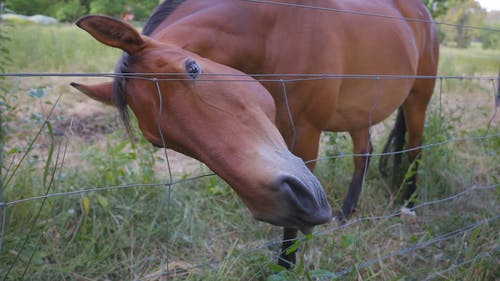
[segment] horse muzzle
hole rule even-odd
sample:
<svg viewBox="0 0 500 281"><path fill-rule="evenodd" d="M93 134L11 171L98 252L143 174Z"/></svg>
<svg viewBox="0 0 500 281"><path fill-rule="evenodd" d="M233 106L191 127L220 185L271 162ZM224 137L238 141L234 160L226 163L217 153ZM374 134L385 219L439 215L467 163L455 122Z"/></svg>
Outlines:
<svg viewBox="0 0 500 281"><path fill-rule="evenodd" d="M314 226L330 222L332 218L332 210L327 200L326 195L322 186L316 177L310 172L301 159L291 155L293 161L289 161L286 165L286 171L276 177L268 190L272 190L269 196L272 196L271 202L272 206L268 206L265 212L252 211L255 218L275 225L291 228L295 228L299 229L304 233L309 233Z"/></svg>

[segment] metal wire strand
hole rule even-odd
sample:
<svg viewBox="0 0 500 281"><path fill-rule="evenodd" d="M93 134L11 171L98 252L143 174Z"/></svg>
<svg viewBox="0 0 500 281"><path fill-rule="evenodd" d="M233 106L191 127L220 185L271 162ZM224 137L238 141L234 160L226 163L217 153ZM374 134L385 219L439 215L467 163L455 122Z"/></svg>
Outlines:
<svg viewBox="0 0 500 281"><path fill-rule="evenodd" d="M397 16L386 15L377 13L364 12L352 10L333 8L311 5L289 3L267 0L242 0L240 1L251 2L257 4L261 4L292 7L295 8L315 10L356 15L373 17L396 20L432 24L448 26L453 27L459 27L468 29L481 30L495 32L500 32L500 29L489 27L487 27L468 25L451 23L447 22L430 20L418 18L412 18Z"/></svg>
<svg viewBox="0 0 500 281"><path fill-rule="evenodd" d="M173 177L171 167L168 155L167 146L167 141L164 135L163 130L161 126L163 118L163 110L164 106L163 101L163 96L159 82L155 77L153 81L156 87L159 100L159 110L157 120L157 125L159 134L162 142L164 155L166 160L167 167L169 178L169 182L167 185L168 190L167 199L167 217L165 229L166 233L165 251L166 257L166 263L165 267L167 272L169 272L170 256L170 249L169 245L170 237L170 222L169 217L171 204L171 200ZM169 280L169 275L167 275L167 280Z"/></svg>
<svg viewBox="0 0 500 281"><path fill-rule="evenodd" d="M53 193L48 193L38 196L8 201L0 199L0 206L2 213L2 228L0 234L0 252L1 254L6 228L6 220L8 208L14 205L40 200L44 201L49 198L75 195L90 192L99 192L114 189L135 188L168 187L168 200L167 213L170 213L172 187L184 182L212 176L215 174L207 174L174 181L166 148L164 150L170 181L150 184L134 184L96 188L89 188L76 191ZM281 83L292 128L294 125L286 91L286 82L293 81L306 81L322 79L365 79L369 78L377 80L377 102L372 106L372 111L376 108L380 95L380 82L385 79L417 79L430 77L404 76L336 75L323 74L319 75L305 75L284 74L290 79L284 79L274 75L267 76L269 81ZM437 242L446 240L468 232L482 225L498 219L498 214L489 219L477 222L461 229L455 230L447 234L435 237L427 241L398 250L384 256L358 264L338 272L329 277L343 276L354 270L365 268L385 259L410 253L429 246ZM496 109L489 121L487 133L481 136L460 138L452 137L445 141L424 145L416 148L387 153L345 154L336 156L319 158L311 161L319 161L334 158L358 156L378 156L405 153L417 149L430 149L434 147L451 143L470 141L482 141L499 138L500 133L490 133L489 129L496 115ZM340 227L331 227L314 232L315 236L331 235L337 231L351 227L357 224L373 221L386 220L401 215L401 210L386 215L357 218ZM160 106L157 120L159 133L162 140L162 144L166 147L166 140L160 125L164 114L164 101L160 86L160 81L179 80L174 73L170 78L161 79L153 77L160 74L150 74L151 76L133 78L148 80L155 84L159 100ZM498 189L500 184L486 186L471 186L463 191L445 198L425 202L411 209L416 210L424 207L451 201L463 196L468 196L474 191ZM174 273L169 270L170 251L168 242L170 225L167 218L166 233L167 237L166 254L166 271L160 275L170 277ZM25 74L0 74L0 76L32 77L47 76L62 76L77 75L78 77L85 76L85 74ZM495 88L494 82L497 77L492 78L484 76L478 77L440 76L434 76L430 78L447 79L466 79L489 80L493 81L493 88ZM267 248L271 245L280 244L282 240L268 241L262 245L241 253L236 258L242 255ZM211 81L221 81L219 77L207 78ZM103 74L89 74L101 77ZM205 264L192 266L198 268ZM224 260L235 257L227 256ZM259 77L267 77L260 73ZM371 113L369 123L372 124ZM52 112L52 110L47 118L46 123ZM447 270L453 270L452 266ZM231 79L227 81L236 81Z"/></svg>

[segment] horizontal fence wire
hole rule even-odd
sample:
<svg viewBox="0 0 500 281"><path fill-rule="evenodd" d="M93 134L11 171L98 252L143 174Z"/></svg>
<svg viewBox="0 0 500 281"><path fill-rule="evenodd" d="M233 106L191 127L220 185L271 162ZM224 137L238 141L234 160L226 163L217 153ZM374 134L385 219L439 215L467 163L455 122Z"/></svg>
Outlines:
<svg viewBox="0 0 500 281"><path fill-rule="evenodd" d="M463 28L468 29L481 30L495 32L500 32L500 29L492 27L478 26L451 23L447 22L430 20L418 18L412 18L400 16L396 16L388 15L377 13L366 12L344 9L326 7L317 5L309 5L276 1L268 0L241 0L248 2L256 4L271 5L311 10L323 11L328 12L349 14L352 15L356 15L386 19L413 22L432 24Z"/></svg>
<svg viewBox="0 0 500 281"><path fill-rule="evenodd" d="M463 80L489 81L500 84L500 76L432 76L406 75L360 75L324 73L314 74L295 74L291 73L273 74L224 74L202 74L195 80L201 82L253 82L282 83L287 101L285 83L312 81L344 79L368 79L377 81L384 80L412 79ZM211 173L179 179L173 179L166 150L164 150L169 172L169 180L155 183L134 183L123 185L100 187L85 187L72 191L50 193L48 188L46 193L26 198L7 200L4 194L5 185L0 187L0 210L2 214L0 236L0 255L4 252L3 245L7 223L7 209L22 204L41 201L42 205L45 200L96 192L102 192L112 190L160 188L168 188L167 216L170 208L170 189L181 184L215 176ZM469 233L482 226L498 221L500 214L495 214L489 217L411 245L399 248L381 256L363 261L343 269L331 270L331 272L318 277L319 280L329 280L340 279L354 272L369 268L388 259L408 255L432 246L440 242L456 238ZM499 28L457 24L445 22L372 13L352 10L331 8L318 5L305 5L269 0L240 0L257 5L275 5L286 7L380 18L390 20L398 20L455 27L493 32L500 32ZM139 79L154 82L158 87L158 82L165 81L192 81L185 73L126 73L122 74L110 73L0 73L0 78L70 77L119 78ZM426 144L416 148L386 153L354 154L343 153L327 157L319 157L306 163L349 157L364 156L387 156L406 153L416 149L429 150L437 147L455 143L479 142L491 140L496 141L500 136L500 132L490 132L490 127L496 115L496 106L495 111L488 121L486 133L480 136L458 137L452 136L443 141ZM183 274L195 269L210 267L231 259L237 259L244 255L278 246L284 241L280 239L269 241L235 255L228 255L219 261L198 264L178 270L169 268L169 232L167 219L166 267L164 271L158 274L147 274L135 280L158 280L158 277L169 280L178 274ZM472 185L457 193L434 200L429 200L415 206L409 210L415 211L465 198L481 192L500 191L500 183L490 185ZM316 237L322 237L366 223L377 221L384 221L402 216L399 210L377 216L363 216L350 220L346 224L339 226L325 227L312 233ZM493 258L500 250L498 244L493 249L481 252L469 259L454 263L446 269L434 272L430 272L424 280L432 280L461 267L486 258ZM7 171L12 177L16 172L16 163L12 162ZM41 132L52 114L50 112L40 129ZM500 92L493 95L497 96L496 105L500 105ZM298 238L290 241L297 241L305 238ZM159 88L158 93L161 100ZM24 160L20 159L19 164Z"/></svg>
<svg viewBox="0 0 500 281"><path fill-rule="evenodd" d="M213 172L201 175L174 180L170 175L170 180L156 183L135 183L123 185L100 187L88 187L73 191L41 194L37 196L6 201L4 194L0 191L0 209L2 213L2 228L0 234L0 255L5 237L7 209L15 205L52 198L79 195L92 192L101 192L109 190L118 190L134 188L170 188L188 182L214 176ZM277 82L281 83L328 79L427 79L432 78L441 80L474 80L498 82L500 77L494 76L424 76L402 75L353 75L319 74L256 74L251 76L261 82ZM355 271L364 269L387 259L399 256L407 255L416 251L424 249L441 241L445 241L470 232L481 226L497 221L500 215L497 214L489 218L470 224L466 226L415 244L398 249L388 254L356 264L342 270L320 277L327 280L340 278ZM154 74L150 73L119 74L87 73L46 73L42 74L32 73L3 73L0 77L15 77L19 78L42 77L105 77L109 78L122 77L144 79L154 82L176 80L192 80L181 78L187 74L171 73ZM450 137L443 141L422 145L418 148L408 149L386 153L356 154L343 154L326 157L320 157L309 162L348 157L363 156L386 156L404 153L417 149L428 150L436 147L454 143L482 141L500 138L500 133L488 131L496 112L490 119L486 133L480 136L464 137ZM396 211L392 213L378 216L364 216L348 221L345 225L324 228L313 233L315 237L325 236L366 222L387 220L401 216L401 211ZM414 211L430 206L452 201L485 190L499 190L500 184L483 186L473 185L458 193L439 199L424 202L410 209ZM205 263L181 269L187 271L219 264L228 259L237 258L242 255L276 246L284 241L278 239L269 241L244 252L235 257L228 255L221 261ZM438 272L430 273L426 280L430 280L459 267L490 256L498 252L498 247L492 250L483 252L471 259L454 264L448 268ZM200 81L219 82L224 81L233 82L238 81L249 82L237 77L246 75L235 75L213 74L201 79ZM148 275L135 280L150 280L159 276L168 278L182 273L174 269L168 270L169 256L167 247L167 254L166 271L156 275ZM9 172L15 173L15 169ZM43 130L44 124L39 131ZM303 239L297 238L292 241ZM51 117L48 115L46 121Z"/></svg>
<svg viewBox="0 0 500 281"><path fill-rule="evenodd" d="M377 74L346 74L324 73L313 74L301 73L245 74L211 73L201 73L195 81L220 82L256 82L251 80L240 80L232 78L245 77L251 77L260 82L296 82L316 80L351 79L393 80L406 79L428 79L451 80L500 80L500 77L491 75L483 75L479 76L467 75L403 75ZM0 77L34 78L37 77L59 77L80 78L84 77L99 78L125 78L146 80L155 81L193 81L193 79L187 77L189 73L143 73L139 72L121 73L33 73L22 72L18 73L0 73Z"/></svg>
<svg viewBox="0 0 500 281"><path fill-rule="evenodd" d="M440 277L444 274L457 269L463 266L467 265L471 263L474 263L485 258L489 258L494 259L494 255L499 253L500 251L500 247L497 247L489 251L482 252L478 254L474 257L470 259L454 264L448 268L431 274L422 281L428 281L433 280L438 277Z"/></svg>
<svg viewBox="0 0 500 281"><path fill-rule="evenodd" d="M436 243L448 240L456 237L463 234L470 232L483 225L488 224L497 220L500 219L500 215L497 215L490 218L468 225L464 227L435 237L426 241L417 243L417 244L397 250L387 255L382 256L375 259L372 259L362 263L357 264L340 272L335 273L331 275L324 277L331 279L336 279L344 276L354 271L360 270L371 266L387 259L399 256L404 255L423 249L432 245Z"/></svg>
<svg viewBox="0 0 500 281"><path fill-rule="evenodd" d="M332 279L336 279L346 275L355 270L359 270L370 266L379 262L390 258L407 254L430 246L438 242L447 240L471 231L478 227L500 219L500 213L490 218L471 224L460 229L454 230L448 233L440 235L426 241L417 243L408 247L399 249L381 257L357 264L338 272L323 277ZM348 221L346 224L329 228L322 230L313 232L314 237L326 236L362 223L369 222L386 220L399 217L402 211L397 211L388 215L378 216L363 217ZM469 196L474 193L482 191L500 190L500 184L486 186L472 186L456 194L444 198L422 203L409 210L415 211L430 206L452 201L462 197ZM221 263L228 259L237 259L244 255L248 255L249 253L267 249L278 246L284 241L282 239L269 241L257 246L252 249L239 254L236 256L227 256L221 261L208 263L201 266L207 266ZM147 276L136 280L148 280L155 277L162 276L174 276L180 272L175 271L165 272L161 274ZM485 256L500 250L498 247L488 252L482 253ZM196 269L201 265L191 267L181 269L187 271ZM285 241L295 241L302 240L305 238L297 238ZM460 263L463 265L473 261ZM458 264L453 266L459 266ZM448 270L452 270L450 267Z"/></svg>
<svg viewBox="0 0 500 281"><path fill-rule="evenodd" d="M217 174L211 173L175 180L169 182L147 183L148 184L140 183L134 183L123 185L100 187L89 187L73 191L53 193L30 197L21 199L13 200L6 202L3 200L0 201L0 207L5 207L25 203L37 200L49 198L75 195L79 195L92 192L102 192L116 189L145 188L161 188L178 185L184 183L208 177L214 176ZM333 159L367 156L390 156L398 154L402 154L419 149L425 150L440 146L446 145L451 143L473 141L487 140L496 138L500 138L500 133L494 134L484 136L461 138L451 138L447 140L436 143L422 145L415 148L398 151L382 153L356 154L343 154L326 157L320 157L316 159L304 162L308 163Z"/></svg>

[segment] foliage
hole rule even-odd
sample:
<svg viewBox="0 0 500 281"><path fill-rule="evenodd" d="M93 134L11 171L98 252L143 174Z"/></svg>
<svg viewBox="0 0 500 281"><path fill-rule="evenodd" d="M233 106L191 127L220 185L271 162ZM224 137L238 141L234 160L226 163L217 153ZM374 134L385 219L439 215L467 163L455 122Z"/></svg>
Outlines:
<svg viewBox="0 0 500 281"><path fill-rule="evenodd" d="M482 43L482 47L485 49L491 49L496 50L500 49L500 32L495 32L488 30L482 30L480 35L480 39ZM500 25L496 25L498 26L491 26L496 29L500 30Z"/></svg>
<svg viewBox="0 0 500 281"><path fill-rule="evenodd" d="M138 1L133 1L133 2L125 0L100 0L96 1L91 1L90 8L90 13L95 14L106 14L114 16L120 16L124 14L128 11L132 11L134 14L136 20L144 20L149 17L154 9L158 4L158 0Z"/></svg>
<svg viewBox="0 0 500 281"><path fill-rule="evenodd" d="M486 30L482 30L480 35L480 39L483 45L481 46L485 49L500 50L500 32L498 31ZM500 30L500 11L492 11L487 14L485 21L485 25L490 28L497 29L495 30Z"/></svg>
<svg viewBox="0 0 500 281"><path fill-rule="evenodd" d="M428 8L434 18L438 18L437 17L442 15L445 14L448 9L448 4L449 0L423 0L423 1Z"/></svg>
<svg viewBox="0 0 500 281"><path fill-rule="evenodd" d="M3 186L3 166L4 144L6 140L7 134L7 129L4 123L7 117L7 113L11 112L10 108L11 108L7 100L6 93L6 86L4 86L4 77L0 77L0 201L1 199L1 190ZM9 55L9 51L6 45L10 38L6 34L6 27L0 19L0 73L5 73L5 66L10 62ZM0 0L0 16L3 12L3 4Z"/></svg>
<svg viewBox="0 0 500 281"><path fill-rule="evenodd" d="M63 2L59 1L55 4L47 11L49 15L51 15L56 18L62 21L73 21L79 17L87 13L88 10L86 8L79 0L69 0Z"/></svg>
<svg viewBox="0 0 500 281"><path fill-rule="evenodd" d="M41 14L54 17L63 21L73 21L79 17L86 14L93 13L104 14L116 17L120 17L130 10L135 14L135 20L145 20L152 12L159 2L158 0L131 1L123 0L68 0L64 1L52 0L9 0L6 4L8 9L20 14L30 15Z"/></svg>
<svg viewBox="0 0 500 281"><path fill-rule="evenodd" d="M7 34L7 25L0 20L0 72L1 73L5 72L5 67L10 60L9 57L9 51L7 45L9 38ZM1 1L0 2L0 16L3 12L3 7Z"/></svg>
<svg viewBox="0 0 500 281"><path fill-rule="evenodd" d="M440 26L441 31L442 29L441 35L445 35L443 43L448 45L455 46L459 48L467 48L473 40L479 38L480 32L479 30L466 27L467 26L483 26L483 21L486 15L486 11L482 8L478 2L474 0L449 0L449 6L447 12L439 18L439 20L447 23L458 24L454 27L444 26Z"/></svg>

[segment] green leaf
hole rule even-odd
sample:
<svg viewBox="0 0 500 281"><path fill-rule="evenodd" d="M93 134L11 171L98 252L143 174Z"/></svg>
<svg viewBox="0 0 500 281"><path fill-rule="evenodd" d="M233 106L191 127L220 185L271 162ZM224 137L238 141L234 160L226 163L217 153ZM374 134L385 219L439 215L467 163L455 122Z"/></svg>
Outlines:
<svg viewBox="0 0 500 281"><path fill-rule="evenodd" d="M356 237L354 234L346 234L348 235L343 235L341 238L341 247L345 249L349 247L355 243Z"/></svg>
<svg viewBox="0 0 500 281"><path fill-rule="evenodd" d="M85 216L88 216L90 212L90 201L89 197L85 196L84 196L82 200L82 206Z"/></svg>
<svg viewBox="0 0 500 281"><path fill-rule="evenodd" d="M117 142L119 143L115 145L112 150L115 154L116 153L120 152L126 147L127 143L128 142L122 141L121 142Z"/></svg>
<svg viewBox="0 0 500 281"><path fill-rule="evenodd" d="M419 238L418 236L414 235L412 235L409 239L409 243L414 244L418 242Z"/></svg>
<svg viewBox="0 0 500 281"><path fill-rule="evenodd" d="M314 238L314 234L312 233L307 233L309 234L305 234L304 238L305 236L305 241L309 241L313 239Z"/></svg>
<svg viewBox="0 0 500 281"><path fill-rule="evenodd" d="M333 277L334 275L331 271L320 269L316 269L314 270L310 270L308 273L308 274L311 279L314 278L318 278Z"/></svg>
<svg viewBox="0 0 500 281"><path fill-rule="evenodd" d="M277 264L270 264L269 267L272 271L278 273L283 271L287 269L285 268L284 267Z"/></svg>
<svg viewBox="0 0 500 281"><path fill-rule="evenodd" d="M294 252L296 252L302 243L302 241L300 240L296 240L292 245L285 250L285 254L288 255Z"/></svg>
<svg viewBox="0 0 500 281"><path fill-rule="evenodd" d="M24 151L22 149L18 147L15 147L11 149L6 153L9 155L21 153Z"/></svg>
<svg viewBox="0 0 500 281"><path fill-rule="evenodd" d="M129 153L128 155L131 160L137 160L137 154L134 152L129 152Z"/></svg>
<svg viewBox="0 0 500 281"><path fill-rule="evenodd" d="M104 208L107 208L109 206L109 202L107 198L101 195L97 195L97 199L99 204Z"/></svg>

